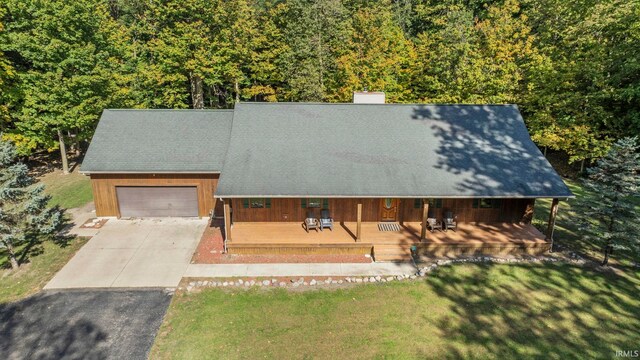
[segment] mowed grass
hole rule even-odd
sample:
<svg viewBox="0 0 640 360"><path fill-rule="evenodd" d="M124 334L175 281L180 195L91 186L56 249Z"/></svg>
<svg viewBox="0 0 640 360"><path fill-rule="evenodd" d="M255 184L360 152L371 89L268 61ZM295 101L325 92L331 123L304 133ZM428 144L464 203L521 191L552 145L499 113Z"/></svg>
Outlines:
<svg viewBox="0 0 640 360"><path fill-rule="evenodd" d="M67 209L79 207L85 205L93 200L92 190L89 177L81 174L77 170L65 176L59 169L42 177L38 180L46 186L46 192L52 196L51 204L60 206Z"/></svg>
<svg viewBox="0 0 640 360"><path fill-rule="evenodd" d="M490 265L470 264L442 267L424 279L412 282L361 285L339 290L314 290L299 292L283 290L233 290L209 289L197 294L179 294L175 296L152 350L151 358L170 359L244 359L248 358L289 359L359 359L382 358L416 359L433 358L485 358L494 359L517 358L613 358L616 350L637 348L640 343L640 301L637 297L640 287L639 274L625 275L602 273L592 269L557 263L552 264Z"/></svg>
<svg viewBox="0 0 640 360"><path fill-rule="evenodd" d="M29 262L23 265L16 271L4 268L0 270L0 303L11 302L26 297L39 291L68 261L87 241L83 238L76 238L69 241L64 247L50 242L45 242L43 245L39 255L32 255ZM8 266L6 257L2 256L3 266Z"/></svg>

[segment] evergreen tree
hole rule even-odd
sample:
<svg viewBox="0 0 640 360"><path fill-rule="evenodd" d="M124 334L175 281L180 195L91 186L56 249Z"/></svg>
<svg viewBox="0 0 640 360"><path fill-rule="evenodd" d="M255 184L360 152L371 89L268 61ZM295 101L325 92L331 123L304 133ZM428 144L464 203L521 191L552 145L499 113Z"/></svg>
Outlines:
<svg viewBox="0 0 640 360"><path fill-rule="evenodd" d="M606 156L597 161L596 166L587 169L588 177L584 182L585 188L591 190L595 197L586 202L581 202L578 207L586 224L587 236L603 245L604 259L601 265L606 265L613 250L624 250L637 258L640 254L640 214L636 211L633 197L637 197L640 184L640 147L636 138L625 138L616 142Z"/></svg>
<svg viewBox="0 0 640 360"><path fill-rule="evenodd" d="M50 197L44 193L44 185L34 185L34 179L28 175L27 166L17 161L16 149L10 142L0 141L0 248L6 252L11 265L14 270L20 266L20 253L24 254L43 241L54 236L61 228L63 224L63 213L58 207L48 207Z"/></svg>

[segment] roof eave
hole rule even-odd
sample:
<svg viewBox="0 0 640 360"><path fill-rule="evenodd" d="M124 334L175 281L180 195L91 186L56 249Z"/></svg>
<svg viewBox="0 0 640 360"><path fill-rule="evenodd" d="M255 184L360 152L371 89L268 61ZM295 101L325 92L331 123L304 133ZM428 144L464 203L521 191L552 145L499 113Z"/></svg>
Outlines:
<svg viewBox="0 0 640 360"><path fill-rule="evenodd" d="M97 174L220 174L220 171L169 171L165 170L159 171L120 171L114 170L102 171L80 170L79 173L84 175Z"/></svg>
<svg viewBox="0 0 640 360"><path fill-rule="evenodd" d="M484 198L503 198L526 199L551 198L556 198L565 200L577 197L574 195L516 195L510 194L489 196L485 195L473 196L475 195L438 195L434 194L428 195L343 195L310 195L306 194L274 195L227 195L215 194L214 197L219 198L402 198L409 198L413 199L418 198L430 198L453 199Z"/></svg>

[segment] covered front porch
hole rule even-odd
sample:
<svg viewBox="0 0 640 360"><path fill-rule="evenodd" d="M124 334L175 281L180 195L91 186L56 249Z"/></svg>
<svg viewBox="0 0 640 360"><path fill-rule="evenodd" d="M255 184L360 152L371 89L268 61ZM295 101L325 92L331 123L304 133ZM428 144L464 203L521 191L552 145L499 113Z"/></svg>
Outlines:
<svg viewBox="0 0 640 360"><path fill-rule="evenodd" d="M232 225L232 240L227 241L227 252L234 254L372 254L377 261L395 261L410 260L411 248L415 246L414 250L419 256L446 257L485 254L500 255L529 253L536 254L549 250L551 243L545 240L545 235L529 224L505 223L459 223L457 230L426 232L425 237L421 240L422 227L420 222L406 222L399 224L397 230L381 231L378 222L361 222L360 239L357 239L358 222L344 222L336 223L333 230L315 231L306 232L301 223L287 222L239 222Z"/></svg>
<svg viewBox="0 0 640 360"><path fill-rule="evenodd" d="M318 216L307 207L298 204L309 204L309 199L293 199L264 200L264 207L252 208L249 200L235 201L232 221L230 202L225 202L225 250L231 254L316 254L371 255L378 261L410 261L413 255L429 257L448 257L481 255L540 254L551 249L558 199L553 200L546 235L531 225L534 202L530 199L441 199L328 199L323 206L337 216L332 230L306 232L304 225L304 209L312 216ZM446 210L453 213L458 225L456 230L429 232L426 225L429 218L442 219Z"/></svg>

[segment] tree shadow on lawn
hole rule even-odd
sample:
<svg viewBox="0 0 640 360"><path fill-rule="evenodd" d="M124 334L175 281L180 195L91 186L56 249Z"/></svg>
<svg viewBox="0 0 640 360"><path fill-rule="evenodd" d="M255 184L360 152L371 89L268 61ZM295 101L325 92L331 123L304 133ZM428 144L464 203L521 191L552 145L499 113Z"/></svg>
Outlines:
<svg viewBox="0 0 640 360"><path fill-rule="evenodd" d="M613 358L618 350L637 350L640 343L640 302L636 299L640 289L640 282L636 281L637 273L622 276L607 272L564 264L535 264L503 266L488 264L475 267L463 272L440 268L427 282L438 295L451 301L450 315L439 323L440 337L451 340L446 351L450 358L470 358L485 357L489 354L496 358L512 358L516 356L534 358ZM474 353L478 348L485 349L480 353ZM430 354L419 354L421 358Z"/></svg>
<svg viewBox="0 0 640 360"><path fill-rule="evenodd" d="M19 264L22 265L29 263L31 259L44 253L44 248L43 244L48 241L55 244L61 248L65 248L76 238L75 235L70 234L69 231L73 226L70 218L67 213L65 213L63 222L60 226L61 231L56 234L37 239L18 248L16 254L17 259ZM7 269L11 268L10 262L8 257L8 253L6 249L0 249L0 269Z"/></svg>

